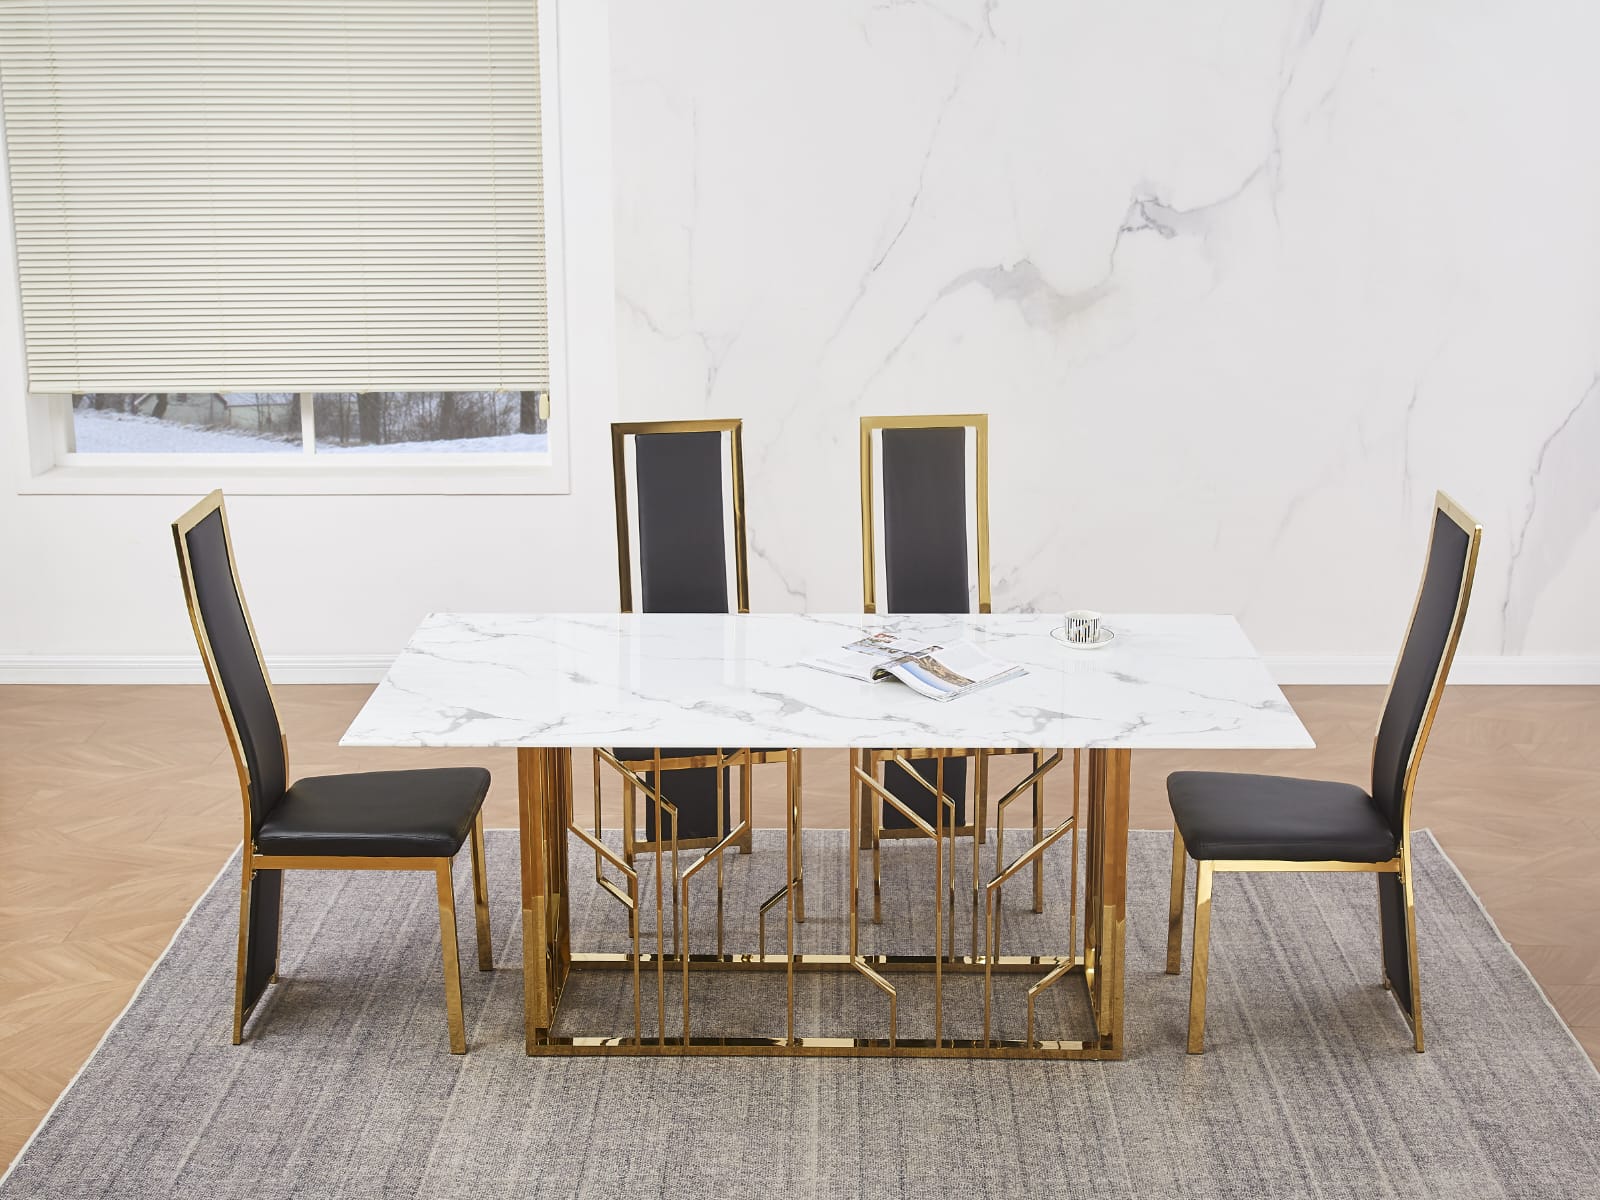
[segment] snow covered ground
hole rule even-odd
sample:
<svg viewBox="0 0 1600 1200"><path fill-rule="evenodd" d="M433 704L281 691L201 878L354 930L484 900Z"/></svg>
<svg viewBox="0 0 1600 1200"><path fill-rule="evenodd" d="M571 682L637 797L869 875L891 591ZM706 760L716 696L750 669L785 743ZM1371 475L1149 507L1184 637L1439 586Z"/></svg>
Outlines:
<svg viewBox="0 0 1600 1200"><path fill-rule="evenodd" d="M298 453L300 442L252 435L243 431L207 429L147 416L79 408L72 413L78 453Z"/></svg>
<svg viewBox="0 0 1600 1200"><path fill-rule="evenodd" d="M440 453L544 453L548 450L548 435L523 433L489 437L435 441L377 444L356 444L345 446L318 442L317 454L345 454Z"/></svg>
<svg viewBox="0 0 1600 1200"><path fill-rule="evenodd" d="M72 413L78 453L200 453L223 454L300 453L300 441L254 435L242 430L208 429L141 415L82 409ZM546 434L513 434L504 436L440 441L339 446L319 442L316 453L332 455L363 454L470 453L545 453L549 447Z"/></svg>

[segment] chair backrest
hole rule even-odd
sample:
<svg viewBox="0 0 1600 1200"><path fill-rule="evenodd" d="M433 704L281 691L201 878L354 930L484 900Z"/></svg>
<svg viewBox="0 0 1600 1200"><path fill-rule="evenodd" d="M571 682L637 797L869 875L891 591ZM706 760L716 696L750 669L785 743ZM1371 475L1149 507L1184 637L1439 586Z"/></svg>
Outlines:
<svg viewBox="0 0 1600 1200"><path fill-rule="evenodd" d="M613 423L612 439L621 612L748 612L748 597L740 420Z"/></svg>
<svg viewBox="0 0 1600 1200"><path fill-rule="evenodd" d="M172 524L186 602L199 649L235 760L245 804L245 817L250 837L287 791L287 761L282 731L259 645L239 585L221 491L212 493Z"/></svg>
<svg viewBox="0 0 1600 1200"><path fill-rule="evenodd" d="M978 414L895 417L864 417L861 421L861 481L864 611L897 613L990 612L988 549L987 416Z"/></svg>
<svg viewBox="0 0 1600 1200"><path fill-rule="evenodd" d="M1391 681L1374 743L1371 794L1398 838L1408 837L1413 787L1420 761L1442 694L1467 611L1482 532L1477 522L1441 491L1436 498L1429 549L1411 620Z"/></svg>

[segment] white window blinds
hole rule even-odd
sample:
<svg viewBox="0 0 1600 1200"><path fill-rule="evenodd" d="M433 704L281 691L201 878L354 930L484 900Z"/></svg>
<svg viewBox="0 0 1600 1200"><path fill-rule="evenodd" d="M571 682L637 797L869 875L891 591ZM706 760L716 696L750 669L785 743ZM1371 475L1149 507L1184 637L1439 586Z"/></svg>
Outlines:
<svg viewBox="0 0 1600 1200"><path fill-rule="evenodd" d="M548 369L536 0L0 0L0 76L30 388L36 392L546 390Z"/></svg>

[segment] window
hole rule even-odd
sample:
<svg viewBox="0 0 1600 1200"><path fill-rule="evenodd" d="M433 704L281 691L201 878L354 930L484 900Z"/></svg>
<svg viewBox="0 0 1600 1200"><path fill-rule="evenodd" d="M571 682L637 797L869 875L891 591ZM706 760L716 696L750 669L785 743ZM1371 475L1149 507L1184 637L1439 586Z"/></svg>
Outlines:
<svg viewBox="0 0 1600 1200"><path fill-rule="evenodd" d="M223 0L0 0L0 84L29 391L60 426L59 448L70 455L300 455L326 462L428 453L548 455L551 409L540 66L536 1L338 0L282 6Z"/></svg>
<svg viewBox="0 0 1600 1200"><path fill-rule="evenodd" d="M549 396L536 391L469 391L461 392L306 393L87 393L74 396L70 413L75 454L261 454L309 450L327 454L496 453L547 454Z"/></svg>

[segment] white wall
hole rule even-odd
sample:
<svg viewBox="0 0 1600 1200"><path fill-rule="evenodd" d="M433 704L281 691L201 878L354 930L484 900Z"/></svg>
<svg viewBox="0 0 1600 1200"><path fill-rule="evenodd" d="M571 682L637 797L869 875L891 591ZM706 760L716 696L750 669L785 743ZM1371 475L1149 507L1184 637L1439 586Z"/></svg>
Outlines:
<svg viewBox="0 0 1600 1200"><path fill-rule="evenodd" d="M991 415L995 608L1197 609L1238 612L1259 648L1321 676L1386 675L1415 589L1432 491L1443 486L1484 522L1487 536L1463 654L1524 657L1493 677L1600 677L1600 139L1600 77L1591 60L1600 18L1594 5L1478 0L1080 4L1041 0L748 4L734 0L613 0L619 395L627 415L738 414L746 420L754 606L836 609L860 604L856 419L867 412L984 411Z"/></svg>
<svg viewBox="0 0 1600 1200"><path fill-rule="evenodd" d="M755 607L824 610L860 605L855 420L863 412L977 410L991 413L995 607L1237 611L1258 645L1299 678L1384 678L1414 589L1428 498L1444 485L1487 524L1486 546L1464 652L1479 678L1600 679L1600 470L1600 145L1591 134L1600 81L1586 61L1600 14L1584 3L1278 3L1081 5L1058 1L614 0L606 5L560 1L573 491L568 496L240 497L229 504L256 623L282 678L371 675L429 609L611 609L616 603L607 424L612 418L716 413L745 417ZM166 678L193 656L166 529L182 498L18 495L25 474L15 286L0 298L0 678ZM15 279L9 243L0 238L0 278Z"/></svg>

